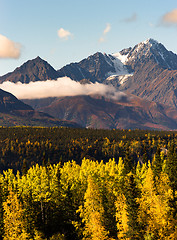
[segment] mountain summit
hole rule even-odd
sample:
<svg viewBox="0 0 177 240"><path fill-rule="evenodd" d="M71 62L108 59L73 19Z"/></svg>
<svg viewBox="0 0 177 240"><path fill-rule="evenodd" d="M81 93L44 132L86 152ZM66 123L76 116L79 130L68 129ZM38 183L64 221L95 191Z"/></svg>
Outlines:
<svg viewBox="0 0 177 240"><path fill-rule="evenodd" d="M145 62L145 63L150 60L156 64L157 64L165 69L176 70L177 70L177 55L172 52L167 50L163 45L155 40L150 38L136 45L132 48L125 49L121 51L120 52L118 56L121 59L127 59L123 61L128 65L132 65L130 66L134 69L141 61L141 63Z"/></svg>
<svg viewBox="0 0 177 240"><path fill-rule="evenodd" d="M49 64L38 56L37 58L30 60L25 63L21 66L17 68L12 72L0 77L0 83L7 81L13 82L15 83L19 81L23 83L27 83L37 81L42 81L50 79L56 79L57 77L57 71Z"/></svg>
<svg viewBox="0 0 177 240"><path fill-rule="evenodd" d="M152 101L158 102L175 107L177 107L177 55L172 52L167 50L162 44L152 39L149 39L145 41L138 44L133 48L123 49L118 55L119 58L126 59L124 62L134 71L133 75L125 81L119 86L120 90L129 92L142 98ZM117 84L114 80L113 84Z"/></svg>

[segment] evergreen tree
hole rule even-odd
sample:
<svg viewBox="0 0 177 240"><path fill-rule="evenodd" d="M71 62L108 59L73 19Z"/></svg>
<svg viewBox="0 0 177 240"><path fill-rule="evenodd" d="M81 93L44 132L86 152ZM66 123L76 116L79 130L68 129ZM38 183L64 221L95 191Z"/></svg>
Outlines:
<svg viewBox="0 0 177 240"><path fill-rule="evenodd" d="M167 159L166 164L167 174L168 174L171 186L174 192L174 195L176 190L177 192L177 173L176 175L177 171L177 156L176 149L174 143L175 142L172 142L169 147Z"/></svg>
<svg viewBox="0 0 177 240"><path fill-rule="evenodd" d="M101 198L102 196L102 201L104 209L104 224L105 228L109 231L109 236L111 236L115 238L117 235L116 217L116 209L115 204L116 198L113 192L112 188L110 188L110 180L108 185L106 181L106 184L105 182L103 187L102 185Z"/></svg>
<svg viewBox="0 0 177 240"><path fill-rule="evenodd" d="M127 216L128 220L127 221L128 229L126 235L130 240L139 240L143 239L142 232L142 227L139 221L139 218L140 206L137 200L140 196L140 192L137 187L136 184L134 176L131 172L127 175L125 187L126 206Z"/></svg>
<svg viewBox="0 0 177 240"><path fill-rule="evenodd" d="M143 159L143 163L147 163L148 161L148 156L146 148L144 148Z"/></svg>
<svg viewBox="0 0 177 240"><path fill-rule="evenodd" d="M153 170L154 178L159 177L160 174L162 170L162 166L161 153L160 148L158 145L155 156L153 163Z"/></svg>
<svg viewBox="0 0 177 240"><path fill-rule="evenodd" d="M130 173L128 172L132 171L133 165L133 160L130 153L129 147L129 143L127 143L125 154L124 161L125 173Z"/></svg>
<svg viewBox="0 0 177 240"><path fill-rule="evenodd" d="M23 161L22 169L21 172L22 170L22 175L26 175L28 169L27 168L27 162L25 158Z"/></svg>
<svg viewBox="0 0 177 240"><path fill-rule="evenodd" d="M177 198L177 159L177 155L175 146L173 141L169 143L168 153L166 163L166 171L168 175L170 181L170 185L172 189L172 196L173 196L169 201L169 210L168 212L171 223L171 227L172 231L171 232L172 236L173 236L177 237Z"/></svg>
<svg viewBox="0 0 177 240"><path fill-rule="evenodd" d="M2 187L0 182L0 238L1 240L4 232L3 215L3 192Z"/></svg>

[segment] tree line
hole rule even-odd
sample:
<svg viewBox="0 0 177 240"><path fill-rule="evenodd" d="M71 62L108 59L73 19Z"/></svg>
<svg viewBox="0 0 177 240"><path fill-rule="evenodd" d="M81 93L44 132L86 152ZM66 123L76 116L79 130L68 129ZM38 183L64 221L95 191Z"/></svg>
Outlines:
<svg viewBox="0 0 177 240"><path fill-rule="evenodd" d="M84 157L94 161L97 160L107 162L111 157L118 161L119 157L125 158L129 156L134 159L135 164L139 160L143 162L152 161L153 156L158 146L164 149L168 149L168 143L173 140L177 144L177 134L173 132L152 131L138 130L133 131L127 130L103 130L83 129L61 128L55 127L51 128L37 127L14 127L10 128L4 127L0 127L0 171L4 170L13 169L16 173L17 169L24 172L38 162L39 165L54 164L60 161L62 165L65 161L73 160L80 164Z"/></svg>

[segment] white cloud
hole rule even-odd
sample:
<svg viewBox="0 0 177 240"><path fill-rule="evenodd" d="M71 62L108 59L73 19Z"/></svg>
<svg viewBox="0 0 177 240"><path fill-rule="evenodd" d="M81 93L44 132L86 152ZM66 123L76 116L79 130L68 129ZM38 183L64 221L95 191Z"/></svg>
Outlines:
<svg viewBox="0 0 177 240"><path fill-rule="evenodd" d="M61 27L58 31L58 34L59 38L66 40L70 39L68 38L72 36L72 35L69 31L62 28Z"/></svg>
<svg viewBox="0 0 177 240"><path fill-rule="evenodd" d="M16 59L20 57L21 45L18 43L16 43L12 41L6 37L0 34L0 58L16 58Z"/></svg>
<svg viewBox="0 0 177 240"><path fill-rule="evenodd" d="M111 26L108 22L106 25L106 27L103 32L104 36L105 35L111 30Z"/></svg>
<svg viewBox="0 0 177 240"><path fill-rule="evenodd" d="M104 29L102 37L100 37L99 41L100 43L105 41L107 33L110 32L111 28L111 25L108 23L107 22L105 29Z"/></svg>
<svg viewBox="0 0 177 240"><path fill-rule="evenodd" d="M87 95L96 94L108 97L109 98L116 100L122 99L124 97L125 99L126 95L125 94L117 90L115 87L106 85L96 82L97 83L85 84L81 84L78 82L74 81L67 77L62 77L64 78L59 78L56 80L39 81L35 82L31 82L28 84L22 84L21 82L15 83L10 82L8 81L1 84L0 83L0 88L13 94L18 98L21 99L35 99L39 98L56 97L70 96L83 95Z"/></svg>
<svg viewBox="0 0 177 240"><path fill-rule="evenodd" d="M172 11L167 13L163 16L161 22L163 23L161 24L168 25L176 25L177 23L177 9L173 9Z"/></svg>

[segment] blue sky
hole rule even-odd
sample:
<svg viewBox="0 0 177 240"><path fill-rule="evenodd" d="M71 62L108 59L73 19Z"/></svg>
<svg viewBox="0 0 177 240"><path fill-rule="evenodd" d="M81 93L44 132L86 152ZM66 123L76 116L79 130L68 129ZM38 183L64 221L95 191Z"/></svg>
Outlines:
<svg viewBox="0 0 177 240"><path fill-rule="evenodd" d="M0 0L0 35L15 43L19 43L18 47L20 52L18 56L4 57L1 53L4 49L0 46L0 75L8 73L28 60L39 56L50 63L56 70L67 64L78 61L98 51L109 53L113 53L134 45L149 38L153 38L164 44L167 49L177 53L177 29L176 12L173 11L177 8L177 4L176 0L119 0L29 0ZM173 20L167 24L161 21L169 13L173 13ZM63 34L58 35L58 30L63 29Z"/></svg>

